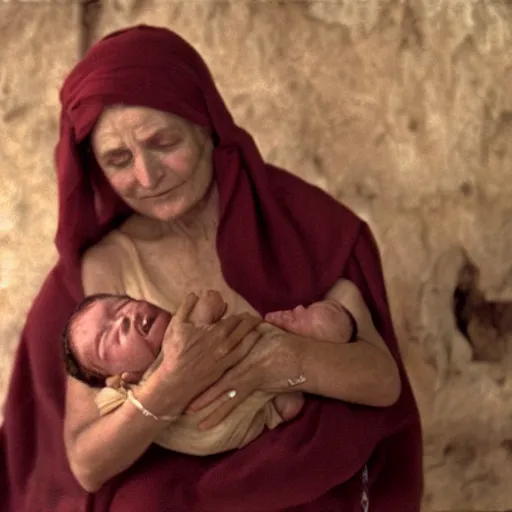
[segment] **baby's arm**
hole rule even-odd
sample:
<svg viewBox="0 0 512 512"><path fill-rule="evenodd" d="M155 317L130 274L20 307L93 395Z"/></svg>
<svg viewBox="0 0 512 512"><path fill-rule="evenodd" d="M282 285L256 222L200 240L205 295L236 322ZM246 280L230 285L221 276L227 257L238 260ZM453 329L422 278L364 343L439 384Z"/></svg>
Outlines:
<svg viewBox="0 0 512 512"><path fill-rule="evenodd" d="M357 334L357 326L354 319L340 302L332 298L328 294L325 300L314 303L307 307L300 305L291 310L279 311L268 313L265 317L266 322L300 335L316 340L339 343L354 341ZM304 403L304 398L301 392L279 394L274 399L274 404L278 412L285 421L290 420L298 415Z"/></svg>
<svg viewBox="0 0 512 512"><path fill-rule="evenodd" d="M376 329L370 312L358 288L349 280L344 279L336 282L326 296L326 299L337 301L349 312L355 321L357 330L356 335L357 339L369 343L393 359L391 353L383 339Z"/></svg>
<svg viewBox="0 0 512 512"><path fill-rule="evenodd" d="M304 336L319 340L332 342L343 343L354 341L357 333L357 327L354 319L345 307L341 303L331 298L316 302L307 307L300 305L291 310L280 311L269 313L265 317L265 321L294 333Z"/></svg>
<svg viewBox="0 0 512 512"><path fill-rule="evenodd" d="M280 311L269 313L265 316L265 321L294 333L309 337L317 340L343 343L360 339L373 345L380 350L391 356L389 349L380 335L375 328L370 313L357 287L350 281L344 279L337 281L327 294L324 300L314 303L307 307L300 305L292 310Z"/></svg>
<svg viewBox="0 0 512 512"><path fill-rule="evenodd" d="M357 378L350 387L350 402L376 406L390 405L387 401L383 403L378 397L382 395L383 388L388 388L397 391L389 392L398 399L400 389L400 378L397 365L387 346L375 327L369 311L357 287L351 282L347 280L339 280L331 289L324 300L313 304L307 308L299 307L289 311L271 313L266 316L265 320L289 331L322 342L332 342L343 343L349 341L353 334L351 315L356 322L355 341L362 344L371 345L372 349L384 354L389 368L386 384L383 379L365 379L364 385L357 386ZM375 361L381 360L375 357Z"/></svg>

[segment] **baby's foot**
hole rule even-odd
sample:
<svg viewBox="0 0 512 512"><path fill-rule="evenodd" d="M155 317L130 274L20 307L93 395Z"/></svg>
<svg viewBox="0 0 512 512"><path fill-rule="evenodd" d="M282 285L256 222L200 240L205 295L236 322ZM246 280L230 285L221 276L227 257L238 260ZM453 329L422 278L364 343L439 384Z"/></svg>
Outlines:
<svg viewBox="0 0 512 512"><path fill-rule="evenodd" d="M346 311L340 303L334 300L323 300L325 301L315 302L306 308L300 305L291 310L280 311L268 313L265 317L265 321L282 328L300 335L326 341L339 342L349 341L352 333L352 323L350 318Z"/></svg>
<svg viewBox="0 0 512 512"><path fill-rule="evenodd" d="M189 321L197 325L208 325L219 321L225 313L227 306L219 292L212 290L197 292L199 299L189 317Z"/></svg>
<svg viewBox="0 0 512 512"><path fill-rule="evenodd" d="M289 393L285 393L277 395L273 400L275 408L279 414L285 421L289 421L295 418L300 412L304 404L304 398L303 393L299 392L293 392Z"/></svg>

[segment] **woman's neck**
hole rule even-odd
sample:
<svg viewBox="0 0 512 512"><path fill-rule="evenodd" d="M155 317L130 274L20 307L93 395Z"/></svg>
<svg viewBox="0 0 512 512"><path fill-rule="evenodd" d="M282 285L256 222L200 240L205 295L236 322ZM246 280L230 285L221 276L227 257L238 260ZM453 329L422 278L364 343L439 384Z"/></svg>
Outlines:
<svg viewBox="0 0 512 512"><path fill-rule="evenodd" d="M216 184L212 184L205 197L185 214L162 225L162 231L164 235L170 235L193 242L215 239L219 220L218 190Z"/></svg>

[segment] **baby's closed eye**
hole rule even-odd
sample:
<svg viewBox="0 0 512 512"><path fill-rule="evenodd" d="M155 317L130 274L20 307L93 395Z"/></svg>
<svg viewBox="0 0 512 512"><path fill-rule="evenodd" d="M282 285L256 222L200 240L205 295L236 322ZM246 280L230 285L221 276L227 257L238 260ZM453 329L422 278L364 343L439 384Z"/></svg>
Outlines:
<svg viewBox="0 0 512 512"><path fill-rule="evenodd" d="M128 334L128 333L130 330L131 325L131 321L130 318L126 317L124 317L121 324L121 330L123 334Z"/></svg>

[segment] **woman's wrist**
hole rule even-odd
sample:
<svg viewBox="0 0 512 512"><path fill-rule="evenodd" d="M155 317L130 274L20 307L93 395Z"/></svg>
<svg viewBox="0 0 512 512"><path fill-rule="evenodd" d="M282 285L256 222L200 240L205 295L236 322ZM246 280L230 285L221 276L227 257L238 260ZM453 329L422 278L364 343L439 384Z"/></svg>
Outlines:
<svg viewBox="0 0 512 512"><path fill-rule="evenodd" d="M282 331L277 339L281 346L281 353L282 357L276 358L276 366L275 371L278 380L282 383L282 387L277 392L281 392L306 391L309 384L305 369L307 366L307 351L311 341L302 336Z"/></svg>
<svg viewBox="0 0 512 512"><path fill-rule="evenodd" d="M153 415L159 418L169 417L170 418L176 418L180 416L188 404L184 402L179 391L179 384L176 379L163 372L161 368L157 368L148 378L145 382L138 387L134 394L137 401L148 411Z"/></svg>
<svg viewBox="0 0 512 512"><path fill-rule="evenodd" d="M156 421L171 422L178 420L179 415L174 416L170 415L159 416L155 414L144 406L137 398L134 394L132 389L127 390L127 398L128 402L132 404L144 417L149 418Z"/></svg>

